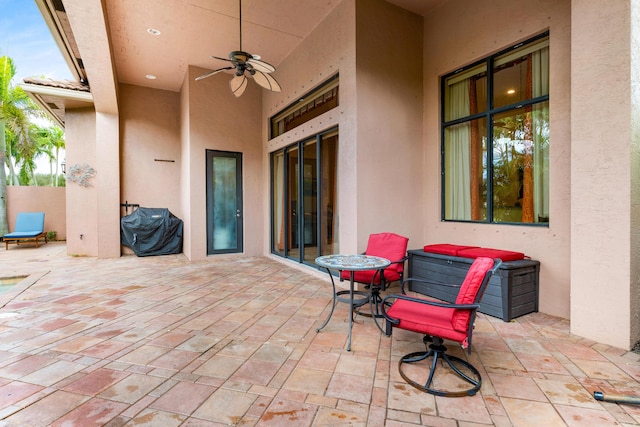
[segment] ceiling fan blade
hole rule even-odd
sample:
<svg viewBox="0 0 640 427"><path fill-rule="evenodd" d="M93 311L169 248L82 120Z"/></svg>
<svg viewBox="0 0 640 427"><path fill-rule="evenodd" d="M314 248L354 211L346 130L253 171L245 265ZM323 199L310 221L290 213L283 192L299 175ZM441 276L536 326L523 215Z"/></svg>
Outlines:
<svg viewBox="0 0 640 427"><path fill-rule="evenodd" d="M280 92L281 88L279 84L274 77L269 74L262 72L258 70L254 70L253 77L257 84L258 84L264 88L276 92Z"/></svg>
<svg viewBox="0 0 640 427"><path fill-rule="evenodd" d="M271 73L275 71L275 67L268 63L264 61L253 58L251 58L246 61L256 70L265 73Z"/></svg>
<svg viewBox="0 0 640 427"><path fill-rule="evenodd" d="M247 79L244 74L238 75L237 74L230 80L229 85L231 90L236 97L240 97L244 92L247 86Z"/></svg>
<svg viewBox="0 0 640 427"><path fill-rule="evenodd" d="M202 75L195 78L196 81L201 80L208 77L212 76L222 71L226 70L235 69L235 67L225 67L223 68L222 68L214 70Z"/></svg>
<svg viewBox="0 0 640 427"><path fill-rule="evenodd" d="M212 55L210 57L214 59L226 61L230 62L230 59L228 58L224 58Z"/></svg>

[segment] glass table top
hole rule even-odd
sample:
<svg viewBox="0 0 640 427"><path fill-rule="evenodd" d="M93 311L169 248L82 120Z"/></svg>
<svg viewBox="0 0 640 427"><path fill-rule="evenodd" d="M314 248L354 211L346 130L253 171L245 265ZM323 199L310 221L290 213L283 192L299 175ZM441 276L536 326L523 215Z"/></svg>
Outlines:
<svg viewBox="0 0 640 427"><path fill-rule="evenodd" d="M380 257L364 255L349 255L333 254L319 257L315 259L316 264L322 267L340 270L371 270L384 268L390 265L390 260Z"/></svg>

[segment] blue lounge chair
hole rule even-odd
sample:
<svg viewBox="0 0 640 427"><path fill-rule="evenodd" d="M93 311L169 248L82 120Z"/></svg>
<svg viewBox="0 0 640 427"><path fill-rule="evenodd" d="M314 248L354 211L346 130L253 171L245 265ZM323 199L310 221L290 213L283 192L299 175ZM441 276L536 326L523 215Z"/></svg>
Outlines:
<svg viewBox="0 0 640 427"><path fill-rule="evenodd" d="M44 222L45 216L44 212L22 212L17 214L15 229L14 231L3 236L3 240L5 241L7 250L10 243L17 243L27 240L35 240L36 248L39 247L39 239L44 238L46 244L47 242L47 237L44 231Z"/></svg>

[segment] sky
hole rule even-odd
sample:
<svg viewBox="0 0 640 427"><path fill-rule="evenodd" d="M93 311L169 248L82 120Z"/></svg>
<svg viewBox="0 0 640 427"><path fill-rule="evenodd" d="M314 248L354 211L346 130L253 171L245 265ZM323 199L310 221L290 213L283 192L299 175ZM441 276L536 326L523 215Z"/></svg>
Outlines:
<svg viewBox="0 0 640 427"><path fill-rule="evenodd" d="M73 77L41 14L34 0L0 0L0 56L5 55L12 58L16 67L16 75L12 83L15 85L21 83L24 77L48 77L58 80L73 80Z"/></svg>
<svg viewBox="0 0 640 427"><path fill-rule="evenodd" d="M8 56L12 58L16 69L16 74L12 81L13 85L22 84L25 77L49 77L56 80L75 80L50 32L34 0L0 0L0 56ZM49 162L44 159L36 159L36 172L41 173L49 173ZM59 158L60 162L65 159Z"/></svg>

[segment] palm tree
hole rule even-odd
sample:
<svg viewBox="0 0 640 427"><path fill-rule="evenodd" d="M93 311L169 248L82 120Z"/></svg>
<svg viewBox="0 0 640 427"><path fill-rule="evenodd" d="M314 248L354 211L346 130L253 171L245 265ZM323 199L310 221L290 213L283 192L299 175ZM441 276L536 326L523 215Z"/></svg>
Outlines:
<svg viewBox="0 0 640 427"><path fill-rule="evenodd" d="M7 129L5 126L5 146L6 164L8 168L9 174L8 181L8 185L19 185L15 171L14 165L19 161L19 157L15 152L16 138L11 129Z"/></svg>
<svg viewBox="0 0 640 427"><path fill-rule="evenodd" d="M6 175L5 170L6 154L5 125L6 121L4 112L5 106L9 104L9 85L11 80L15 74L15 66L10 58L4 56L0 58L0 235L5 235L8 231L6 209L6 200L7 196L6 187Z"/></svg>
<svg viewBox="0 0 640 427"><path fill-rule="evenodd" d="M7 149L6 130L10 133L14 147L16 153L31 153L29 146L34 143L29 133L29 118L37 116L42 114L35 104L20 87L11 85L11 81L17 72L12 59L4 55L0 59L0 186L0 235L4 235L8 231L6 209L6 179L5 164L7 164L6 147ZM33 162L33 158L29 159L24 157L22 159Z"/></svg>
<svg viewBox="0 0 640 427"><path fill-rule="evenodd" d="M58 158L59 160L60 149L64 149L66 146L64 137L64 133L63 129L58 126L54 126L51 130L51 134L49 140L55 151L55 181L54 185L58 187L59 181L59 165Z"/></svg>
<svg viewBox="0 0 640 427"><path fill-rule="evenodd" d="M36 156L45 155L49 158L50 172L50 186L58 186L59 171L58 168L58 160L60 152L60 149L65 147L64 132L58 125L52 125L48 127L43 127L34 125L33 129L33 133L37 142L37 147ZM54 164L55 166L55 174L53 168Z"/></svg>

